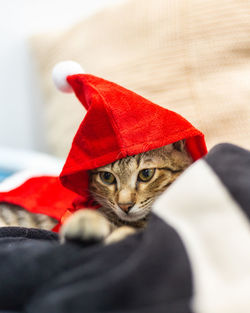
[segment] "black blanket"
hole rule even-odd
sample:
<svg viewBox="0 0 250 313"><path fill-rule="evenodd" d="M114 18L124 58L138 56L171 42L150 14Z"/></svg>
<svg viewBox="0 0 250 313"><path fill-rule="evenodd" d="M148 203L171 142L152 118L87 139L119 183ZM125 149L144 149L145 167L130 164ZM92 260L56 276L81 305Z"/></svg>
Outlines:
<svg viewBox="0 0 250 313"><path fill-rule="evenodd" d="M187 234L187 241L179 223L158 213L164 201L164 197L156 203L155 210L156 214L152 214L148 227L118 243L105 246L101 244L94 244L90 245L71 242L60 245L56 233L32 229L10 227L0 228L0 312L29 312L40 313L84 312L149 313L158 312L167 313L209 312L207 301L205 301L206 289L196 278L196 271L198 267L194 254L202 247L208 245L206 238L195 249L192 245L192 236ZM208 172L200 176L201 181L206 181L210 170L219 181L233 203L241 212L240 222L244 218L244 227L248 228L248 221L246 217L250 218L250 152L232 145L224 144L213 148L205 159L195 163L188 171L185 177L181 177L171 186L171 190L166 192L165 196L179 192L183 180L188 179L190 186L199 162L209 168ZM212 306L213 312L220 307L220 313L227 313L228 303L231 309L234 304L236 309L229 312L250 312L238 310L238 303L226 295L227 301L218 301L225 295L223 284L216 284L218 298ZM214 216L206 215L204 220L201 216L197 225L201 225L210 218L209 223L204 226L209 235L211 223L219 223L220 219L216 219L216 211ZM216 277L223 281L223 276L220 271L228 265L225 257L224 264L220 265L210 262L211 271L215 268ZM187 198L185 202L188 208L192 209L194 205L203 208L203 203L193 195ZM240 300L244 310L250 307L249 300L240 294ZM238 279L235 275L232 279L233 296L236 292ZM210 261L213 256L213 252L207 248L206 258ZM226 242L230 247L232 238L225 235ZM208 188L207 194L209 200L213 195ZM186 197L186 195L177 193L176 197ZM199 275L203 275L202 265L199 270ZM196 213L191 223L196 223ZM245 277L249 278L249 272L245 272ZM184 215L178 211L181 220ZM214 203L218 200L214 194ZM228 267L227 274L232 270ZM200 290L204 290L201 297ZM227 210L224 217L227 219ZM221 230L224 225L218 226ZM247 246L244 252L249 251ZM203 214L207 214L206 208ZM202 202L207 200L203 197Z"/></svg>

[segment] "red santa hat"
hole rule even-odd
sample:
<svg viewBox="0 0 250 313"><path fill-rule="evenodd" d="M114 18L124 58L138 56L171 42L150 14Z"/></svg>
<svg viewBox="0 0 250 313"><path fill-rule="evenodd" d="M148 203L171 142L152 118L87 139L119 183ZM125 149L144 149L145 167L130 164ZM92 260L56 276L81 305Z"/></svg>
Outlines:
<svg viewBox="0 0 250 313"><path fill-rule="evenodd" d="M187 147L194 161L206 154L207 150L204 139L204 135L181 116L174 112L159 106L129 90L114 83L92 75L84 73L80 65L72 61L66 61L56 65L53 71L53 79L58 89L64 92L74 92L87 111L85 116L73 140L72 146L60 176L61 183L67 188L86 198L88 187L88 170L108 164L122 158L154 149L185 139Z"/></svg>

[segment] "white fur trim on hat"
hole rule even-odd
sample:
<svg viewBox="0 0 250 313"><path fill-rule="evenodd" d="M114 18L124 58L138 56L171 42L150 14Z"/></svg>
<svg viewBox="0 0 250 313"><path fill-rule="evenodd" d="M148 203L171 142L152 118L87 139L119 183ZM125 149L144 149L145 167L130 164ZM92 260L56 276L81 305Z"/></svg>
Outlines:
<svg viewBox="0 0 250 313"><path fill-rule="evenodd" d="M72 88L69 84L66 79L69 75L80 74L84 73L84 71L81 66L77 62L71 61L62 61L64 62L60 62L54 66L52 73L52 78L55 85L60 91L68 93L72 92Z"/></svg>

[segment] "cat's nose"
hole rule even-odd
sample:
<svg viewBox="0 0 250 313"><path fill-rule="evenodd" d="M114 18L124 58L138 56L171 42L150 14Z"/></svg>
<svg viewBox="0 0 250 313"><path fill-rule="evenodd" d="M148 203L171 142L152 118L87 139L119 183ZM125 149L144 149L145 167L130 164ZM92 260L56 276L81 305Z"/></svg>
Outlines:
<svg viewBox="0 0 250 313"><path fill-rule="evenodd" d="M128 203L118 203L119 207L127 214L128 214L130 210L131 210L134 205L134 203L130 202Z"/></svg>

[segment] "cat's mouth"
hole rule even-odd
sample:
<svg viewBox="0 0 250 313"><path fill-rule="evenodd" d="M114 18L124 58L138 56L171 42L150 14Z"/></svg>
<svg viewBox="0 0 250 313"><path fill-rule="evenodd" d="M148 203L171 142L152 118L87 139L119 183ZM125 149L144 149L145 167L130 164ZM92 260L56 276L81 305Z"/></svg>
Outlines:
<svg viewBox="0 0 250 313"><path fill-rule="evenodd" d="M129 222L134 222L145 218L148 214L148 212L144 210L143 211L138 207L136 205L127 213L126 213L118 207L117 207L115 212L120 219Z"/></svg>

